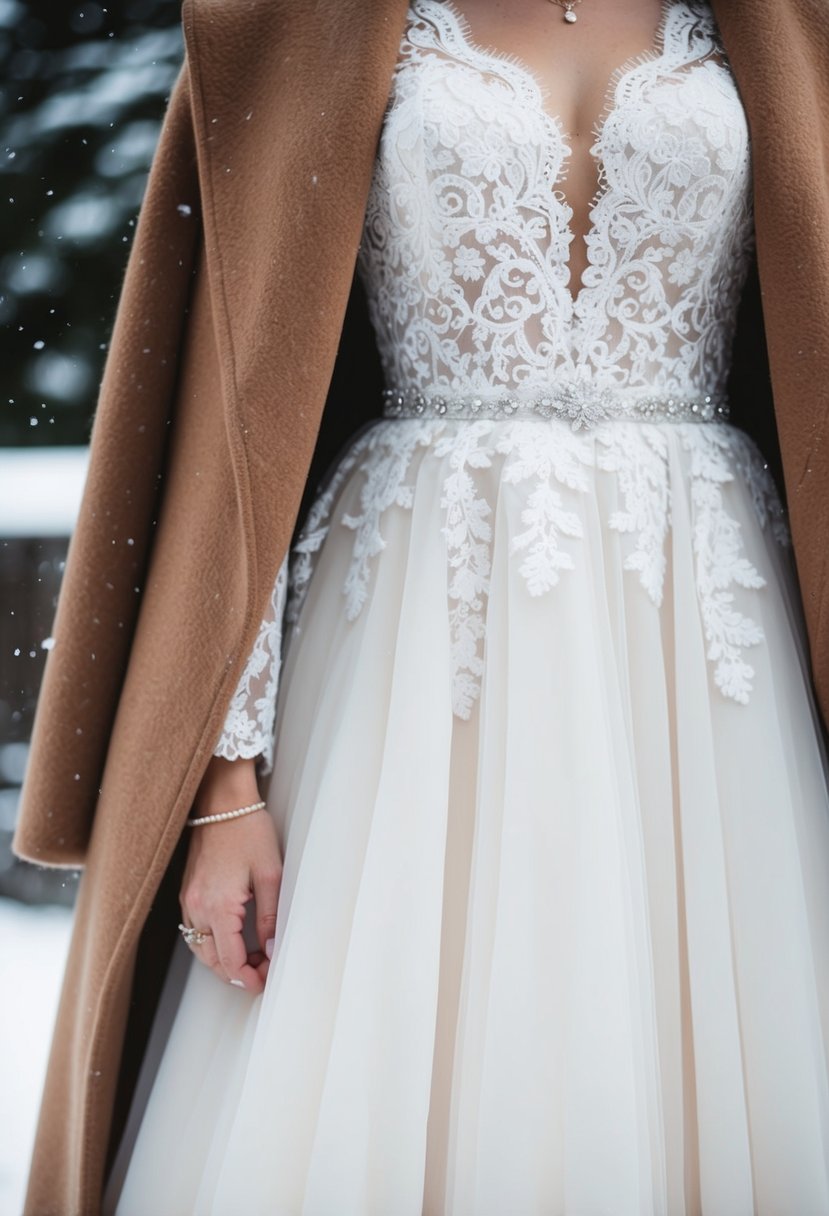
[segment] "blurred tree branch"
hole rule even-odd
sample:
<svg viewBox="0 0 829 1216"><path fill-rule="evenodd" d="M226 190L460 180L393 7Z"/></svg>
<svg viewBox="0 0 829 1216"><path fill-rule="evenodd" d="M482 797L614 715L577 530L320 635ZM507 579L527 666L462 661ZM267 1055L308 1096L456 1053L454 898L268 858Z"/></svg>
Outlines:
<svg viewBox="0 0 829 1216"><path fill-rule="evenodd" d="M0 123L2 127L3 243L0 253L0 315L5 376L0 409L0 445L86 443L126 259L169 91L183 53L178 0L127 0L109 8L97 3L58 6L47 0L0 0Z"/></svg>

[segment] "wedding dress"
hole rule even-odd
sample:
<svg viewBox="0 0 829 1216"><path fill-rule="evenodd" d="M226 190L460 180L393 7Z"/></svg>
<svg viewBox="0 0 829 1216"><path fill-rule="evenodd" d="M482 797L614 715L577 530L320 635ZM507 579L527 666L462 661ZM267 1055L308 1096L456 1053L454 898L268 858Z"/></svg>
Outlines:
<svg viewBox="0 0 829 1216"><path fill-rule="evenodd" d="M568 137L538 78L520 59L477 44L464 14L447 0L411 0L379 146L358 263L386 376L384 415L355 436L318 495L280 577L215 752L255 757L285 856L274 955L263 995L223 985L180 944L181 990L156 1016L156 1058L109 1185L108 1210L123 1216L819 1216L829 1211L829 791L787 519L760 449L729 418L725 392L737 308L753 248L750 133L712 13L705 0L666 0L655 45L614 73L592 151L602 172L589 215L588 266L575 293L569 275Z"/></svg>

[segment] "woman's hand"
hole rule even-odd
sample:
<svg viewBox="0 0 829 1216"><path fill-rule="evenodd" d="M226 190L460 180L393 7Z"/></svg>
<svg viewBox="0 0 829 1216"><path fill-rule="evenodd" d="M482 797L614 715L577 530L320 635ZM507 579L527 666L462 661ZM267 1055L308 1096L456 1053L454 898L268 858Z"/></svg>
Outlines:
<svg viewBox="0 0 829 1216"><path fill-rule="evenodd" d="M192 834L179 896L183 923L213 934L200 945L190 946L198 960L211 968L224 982L232 982L256 994L263 990L272 951L282 867L282 858L273 821L264 808L238 818L187 829ZM232 762L213 756L202 782L191 814L198 817L236 808L260 800L253 760L239 759ZM256 901L256 933L260 949L248 953L243 936L246 905L252 896Z"/></svg>

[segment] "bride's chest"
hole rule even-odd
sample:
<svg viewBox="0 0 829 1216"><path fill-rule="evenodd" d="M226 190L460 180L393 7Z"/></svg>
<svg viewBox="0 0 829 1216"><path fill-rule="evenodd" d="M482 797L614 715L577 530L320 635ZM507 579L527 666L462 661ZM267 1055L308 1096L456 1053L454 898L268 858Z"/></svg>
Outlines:
<svg viewBox="0 0 829 1216"><path fill-rule="evenodd" d="M464 19L454 5L443 0L412 0L381 139L379 158L389 180L439 191L446 214L478 208L490 214L520 203L543 210L566 206L575 145L536 75L516 57L484 49L472 41ZM748 189L749 133L739 93L721 47L712 14L704 0L667 0L658 42L651 51L620 66L609 78L604 107L596 116L589 148L578 154L592 158L599 186L592 209L613 189L658 211L685 206L701 218L723 204L723 195Z"/></svg>

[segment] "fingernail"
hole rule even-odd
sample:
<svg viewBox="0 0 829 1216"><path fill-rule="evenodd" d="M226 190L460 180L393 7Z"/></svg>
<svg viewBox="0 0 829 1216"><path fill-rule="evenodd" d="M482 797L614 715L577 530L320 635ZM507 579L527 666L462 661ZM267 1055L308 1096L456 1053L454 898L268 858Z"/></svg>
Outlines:
<svg viewBox="0 0 829 1216"><path fill-rule="evenodd" d="M271 938L266 940L265 947L265 952L268 959L272 958L275 942L275 938Z"/></svg>
<svg viewBox="0 0 829 1216"><path fill-rule="evenodd" d="M232 985L244 988L245 987L244 982L240 979L232 979L229 981Z"/></svg>

